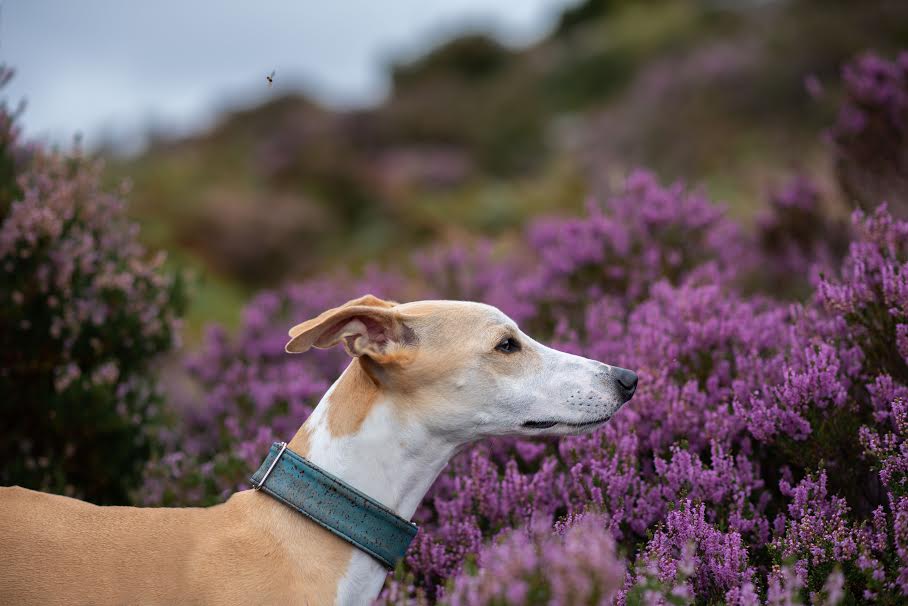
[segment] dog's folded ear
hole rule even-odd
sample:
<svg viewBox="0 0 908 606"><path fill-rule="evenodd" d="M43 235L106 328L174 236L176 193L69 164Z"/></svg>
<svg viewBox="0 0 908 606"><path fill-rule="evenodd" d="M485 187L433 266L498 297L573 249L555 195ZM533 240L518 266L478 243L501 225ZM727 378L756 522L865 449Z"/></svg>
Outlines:
<svg viewBox="0 0 908 606"><path fill-rule="evenodd" d="M284 349L289 353L301 353L313 348L328 348L342 342L349 355L356 357L366 355L378 362L388 361L397 357L402 349L414 341L414 333L405 323L401 314L394 309L397 303L382 300L371 295L366 295L322 313L315 318L294 326L289 332L290 340Z"/></svg>

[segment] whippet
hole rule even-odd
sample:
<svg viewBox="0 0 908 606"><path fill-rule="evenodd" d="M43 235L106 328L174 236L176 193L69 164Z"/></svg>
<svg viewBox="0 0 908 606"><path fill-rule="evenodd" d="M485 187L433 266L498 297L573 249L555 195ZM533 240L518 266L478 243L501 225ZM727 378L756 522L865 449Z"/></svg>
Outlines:
<svg viewBox="0 0 908 606"><path fill-rule="evenodd" d="M465 445L482 437L505 435L538 436L586 433L606 422L634 393L638 378L633 372L545 347L522 332L510 318L494 307L473 302L429 301L397 304L366 295L291 328L287 351L293 353L343 344L352 361L286 447L408 520L452 454ZM7 604L367 604L379 594L388 572L378 560L262 491L248 490L233 494L225 503L207 508L100 507L65 497L13 487L0 489L0 602Z"/></svg>

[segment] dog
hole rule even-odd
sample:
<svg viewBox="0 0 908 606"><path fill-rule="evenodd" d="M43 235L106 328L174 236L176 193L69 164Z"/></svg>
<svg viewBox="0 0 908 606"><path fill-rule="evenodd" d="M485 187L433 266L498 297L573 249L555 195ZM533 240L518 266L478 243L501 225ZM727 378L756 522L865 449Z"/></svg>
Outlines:
<svg viewBox="0 0 908 606"><path fill-rule="evenodd" d="M286 350L293 354L342 344L352 360L287 446L407 520L453 454L466 445L484 437L505 435L536 436L586 433L605 423L635 392L638 377L631 371L552 349L533 340L498 308L475 302L425 301L397 304L367 294L291 328ZM74 499L13 487L0 488L0 602L12 605L41 604L274 604L345 605L370 603L380 591L388 572L376 559L265 493L253 489L234 493L225 503L207 508L170 508L100 507Z"/></svg>

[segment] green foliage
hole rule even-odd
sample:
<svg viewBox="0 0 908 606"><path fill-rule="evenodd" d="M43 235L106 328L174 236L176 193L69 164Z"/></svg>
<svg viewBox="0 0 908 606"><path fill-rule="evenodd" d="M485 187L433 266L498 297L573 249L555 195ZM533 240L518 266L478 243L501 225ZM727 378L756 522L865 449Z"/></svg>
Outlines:
<svg viewBox="0 0 908 606"><path fill-rule="evenodd" d="M392 78L396 86L404 86L440 76L452 76L470 80L476 80L492 77L508 64L510 52L498 42L485 35L473 34L456 38L434 50L427 55L409 64L396 66L393 70Z"/></svg>

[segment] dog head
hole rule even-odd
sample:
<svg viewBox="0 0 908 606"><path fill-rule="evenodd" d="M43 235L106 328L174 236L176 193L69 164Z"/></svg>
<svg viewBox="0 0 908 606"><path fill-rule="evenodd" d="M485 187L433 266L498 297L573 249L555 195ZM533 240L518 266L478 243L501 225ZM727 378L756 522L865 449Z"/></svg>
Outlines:
<svg viewBox="0 0 908 606"><path fill-rule="evenodd" d="M565 435L589 431L602 424L633 396L638 382L635 372L546 347L522 332L513 320L495 307L479 303L454 301L422 301L396 305L367 294L292 328L286 350L295 353L342 344L360 366L383 399L391 403L397 413L420 422L426 429L460 444L492 435Z"/></svg>

